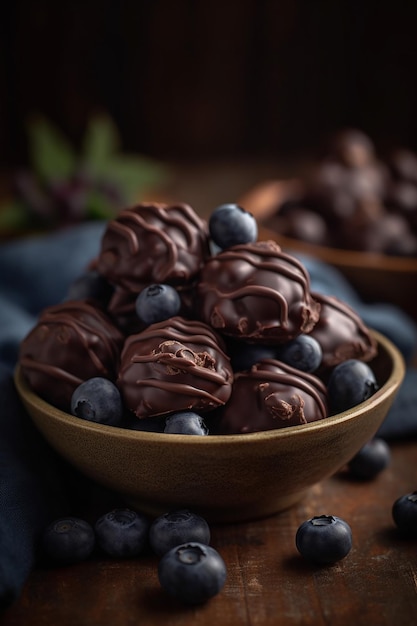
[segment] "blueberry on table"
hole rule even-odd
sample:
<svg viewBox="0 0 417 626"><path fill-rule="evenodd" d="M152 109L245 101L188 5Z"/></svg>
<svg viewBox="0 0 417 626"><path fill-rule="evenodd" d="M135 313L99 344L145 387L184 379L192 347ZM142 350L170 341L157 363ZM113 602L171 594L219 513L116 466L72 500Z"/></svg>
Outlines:
<svg viewBox="0 0 417 626"><path fill-rule="evenodd" d="M343 520L338 517L330 515L323 515L313 517L301 524L296 533L296 546L300 554L306 559L318 564L332 564L344 558L350 552L352 545L352 534L350 526Z"/></svg>
<svg viewBox="0 0 417 626"><path fill-rule="evenodd" d="M112 425L119 425L123 416L123 404L119 390L112 381L101 377L93 377L80 384L74 391L71 398L71 412L74 416L91 421L103 424Z"/></svg>
<svg viewBox="0 0 417 626"><path fill-rule="evenodd" d="M417 537L417 491L413 491L398 498L394 503L392 510L392 515L395 523L398 528L403 534L415 537Z"/></svg>
<svg viewBox="0 0 417 626"><path fill-rule="evenodd" d="M181 304L180 296L174 287L164 284L152 284L143 289L139 294L136 300L135 306L137 315L142 322L147 325L163 321L175 316L180 312Z"/></svg>
<svg viewBox="0 0 417 626"><path fill-rule="evenodd" d="M322 350L318 341L309 335L301 334L294 339L278 347L276 358L293 367L302 371L309 373L315 372L320 366L322 359Z"/></svg>
<svg viewBox="0 0 417 626"><path fill-rule="evenodd" d="M386 442L381 438L375 437L364 445L354 457L349 461L348 466L349 472L353 477L365 480L370 480L374 478L389 465L391 458L390 448Z"/></svg>
<svg viewBox="0 0 417 626"><path fill-rule="evenodd" d="M202 517L186 509L169 512L160 516L154 520L149 529L149 540L151 548L157 555L161 556L173 548L181 544L188 542L196 542L208 545L210 541L211 535L209 526L206 520Z"/></svg>
<svg viewBox="0 0 417 626"><path fill-rule="evenodd" d="M115 509L100 517L96 522L94 528L96 535L97 544L104 552L110 556L118 558L130 558L140 555L144 550L147 544L149 526L149 522L146 516L129 509Z"/></svg>
<svg viewBox="0 0 417 626"><path fill-rule="evenodd" d="M227 573L225 563L217 551L211 547L197 542L188 542L175 547L166 553L159 562L158 575L161 586L168 594L187 604L201 604L218 594L224 585Z"/></svg>
<svg viewBox="0 0 417 626"><path fill-rule="evenodd" d="M95 538L94 531L91 525L84 520L73 516L59 518L49 524L43 533L41 542L43 554L52 561L62 564L71 564L85 560L92 554L95 544Z"/></svg>
<svg viewBox="0 0 417 626"><path fill-rule="evenodd" d="M257 241L258 231L257 222L251 213L236 204L223 204L216 208L212 213L209 219L209 232L212 239L221 249L225 249L235 245L253 242Z"/></svg>
<svg viewBox="0 0 417 626"><path fill-rule="evenodd" d="M328 383L328 389L330 409L331 414L335 414L344 411L357 405L371 397L378 389L378 384L371 368L366 363L352 358L341 363L334 368L330 376Z"/></svg>
<svg viewBox="0 0 417 626"><path fill-rule="evenodd" d="M184 411L182 412L174 413L166 418L164 433L173 434L198 435L203 436L208 434L208 429L202 416L191 411Z"/></svg>

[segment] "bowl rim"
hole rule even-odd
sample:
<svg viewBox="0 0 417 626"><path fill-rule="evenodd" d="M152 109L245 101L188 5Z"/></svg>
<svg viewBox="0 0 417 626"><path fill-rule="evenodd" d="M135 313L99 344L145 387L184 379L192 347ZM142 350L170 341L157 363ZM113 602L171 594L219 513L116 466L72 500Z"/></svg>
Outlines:
<svg viewBox="0 0 417 626"><path fill-rule="evenodd" d="M335 248L308 243L298 239L286 237L268 225L262 224L260 230L261 234L264 239L272 239L278 243L281 247L287 251L307 254L315 257L323 261L339 267L353 268L362 269L373 269L381 272L388 271L393 272L408 273L412 275L417 274L417 257L411 257L389 256L378 253L357 251L347 249Z"/></svg>
<svg viewBox="0 0 417 626"><path fill-rule="evenodd" d="M387 353L390 357L392 362L392 369L385 383L367 400L341 413L316 421L301 425L242 434L226 435L212 435L206 436L160 433L136 430L115 426L99 424L78 418L55 407L36 394L29 386L23 375L19 364L16 365L14 372L14 381L17 391L23 402L28 404L45 413L52 415L54 419L68 425L79 427L83 430L104 434L115 435L121 438L142 440L146 442L164 443L170 442L176 445L180 442L186 445L210 446L211 445L230 446L230 444L251 445L255 442L295 437L300 433L312 433L328 429L338 424L353 420L362 413L364 404L370 407L380 404L394 389L399 387L405 375L405 362L398 348L388 338L377 331L371 329L371 333L379 344Z"/></svg>

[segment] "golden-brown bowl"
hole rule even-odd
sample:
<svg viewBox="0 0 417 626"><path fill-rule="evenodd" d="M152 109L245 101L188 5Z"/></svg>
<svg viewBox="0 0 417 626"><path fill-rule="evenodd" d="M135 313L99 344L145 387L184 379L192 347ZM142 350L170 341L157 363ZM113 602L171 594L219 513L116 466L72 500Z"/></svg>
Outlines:
<svg viewBox="0 0 417 626"><path fill-rule="evenodd" d="M198 511L211 521L242 521L275 513L296 503L311 486L338 470L374 435L387 413L404 376L403 357L390 341L378 333L374 333L379 345L379 353L372 366L381 388L368 400L354 408L321 421L299 426L251 434L223 436L195 436L152 433L95 424L67 414L48 404L31 391L17 367L15 374L15 382L20 396L35 424L52 446L65 458L87 476L122 495L128 504L154 516L173 508L186 507Z"/></svg>
<svg viewBox="0 0 417 626"><path fill-rule="evenodd" d="M298 239L285 237L273 228L273 216L281 203L297 195L301 186L297 179L277 181L267 181L255 187L239 199L239 204L254 215L260 225L260 239L274 239L286 251L307 254L337 268L349 281L365 301L388 302L399 306L417 320L417 301L415 297L415 291L417 284L417 257L398 257L375 253L333 248L304 242Z"/></svg>

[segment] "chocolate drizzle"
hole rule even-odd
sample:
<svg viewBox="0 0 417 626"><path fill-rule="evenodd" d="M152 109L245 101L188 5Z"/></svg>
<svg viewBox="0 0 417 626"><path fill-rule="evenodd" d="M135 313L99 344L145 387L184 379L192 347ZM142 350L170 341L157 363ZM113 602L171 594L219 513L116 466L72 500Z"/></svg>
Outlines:
<svg viewBox="0 0 417 626"><path fill-rule="evenodd" d="M44 309L36 325L23 341L20 348L20 363L24 374L35 391L44 398L59 407L68 410L70 399L74 390L82 381L94 376L101 376L115 380L123 337L119 330L113 325L105 313L92 302L72 300Z"/></svg>
<svg viewBox="0 0 417 626"><path fill-rule="evenodd" d="M209 253L208 242L208 234L206 222L199 218L192 208L185 204L169 205L144 203L128 209L122 210L116 218L110 221L103 236L100 254L97 263L98 270L114 285L138 293L144 285L154 282L163 282L171 284L181 284L195 278Z"/></svg>
<svg viewBox="0 0 417 626"><path fill-rule="evenodd" d="M222 411L218 427L220 434L237 434L261 431L303 424L323 419L328 416L327 397L326 388L322 381L314 375L299 371L279 361L272 359L263 359L249 370L236 374L231 397Z"/></svg>
<svg viewBox="0 0 417 626"><path fill-rule="evenodd" d="M319 342L323 353L321 369L322 373L347 359L353 358L368 361L375 357L377 352L377 345L364 322L352 307L335 297L314 293L314 298L321 304L320 319L310 334Z"/></svg>
<svg viewBox="0 0 417 626"><path fill-rule="evenodd" d="M311 296L309 275L302 264L295 258L283 252L275 242L269 241L235 246L222 252L208 261L202 271L198 291L201 301L200 313L203 320L226 334L248 340L284 342L294 337L301 332L307 332L313 328L318 318L320 306Z"/></svg>
<svg viewBox="0 0 417 626"><path fill-rule="evenodd" d="M152 325L142 332L127 338L122 353L118 384L127 407L139 417L146 417L189 409L204 411L213 409L225 403L230 395L233 375L229 359L224 351L221 339L211 329L201 322L186 320L180 317L175 317L163 322Z"/></svg>

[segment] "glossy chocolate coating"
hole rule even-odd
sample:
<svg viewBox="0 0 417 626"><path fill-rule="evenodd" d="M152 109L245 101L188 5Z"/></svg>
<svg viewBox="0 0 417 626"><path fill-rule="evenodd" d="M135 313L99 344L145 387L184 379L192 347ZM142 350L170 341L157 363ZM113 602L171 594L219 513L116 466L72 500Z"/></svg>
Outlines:
<svg viewBox="0 0 417 626"><path fill-rule="evenodd" d="M198 301L201 319L225 335L257 342L280 343L293 338L302 332L310 332L319 318L320 305L310 295L310 280L305 267L295 258L281 251L280 247L274 241L268 241L234 246L211 258L203 268L198 288Z"/></svg>
<svg viewBox="0 0 417 626"><path fill-rule="evenodd" d="M115 380L118 368L120 352L123 342L123 336L103 311L91 301L72 300L45 309L40 316L38 322L22 342L20 348L19 361L23 372L33 390L50 403L68 412L72 393L79 384L90 377L101 376Z"/></svg>
<svg viewBox="0 0 417 626"><path fill-rule="evenodd" d="M210 328L201 322L188 320L177 316L150 326L142 332L128 337L122 352L118 382L126 407L142 418L190 409L198 411L206 411L214 409L224 404L230 396L233 376L229 358L224 351L223 342Z"/></svg>
<svg viewBox="0 0 417 626"><path fill-rule="evenodd" d="M264 359L247 371L236 373L231 398L222 410L217 429L220 434L241 434L299 425L323 419L328 416L327 397L326 388L320 379L313 375L302 372L274 359Z"/></svg>
<svg viewBox="0 0 417 626"><path fill-rule="evenodd" d="M377 355L377 345L369 330L360 317L348 304L333 296L314 293L315 299L321 304L320 319L310 334L318 341L322 349L322 359L321 372L332 368L345 360L353 358L368 362Z"/></svg>
<svg viewBox="0 0 417 626"><path fill-rule="evenodd" d="M111 283L124 289L138 293L144 285L154 283L182 284L195 278L209 253L207 224L186 204L171 205L159 204L142 204L121 211L117 217L109 222L102 239L100 254L97 260L97 268Z"/></svg>

